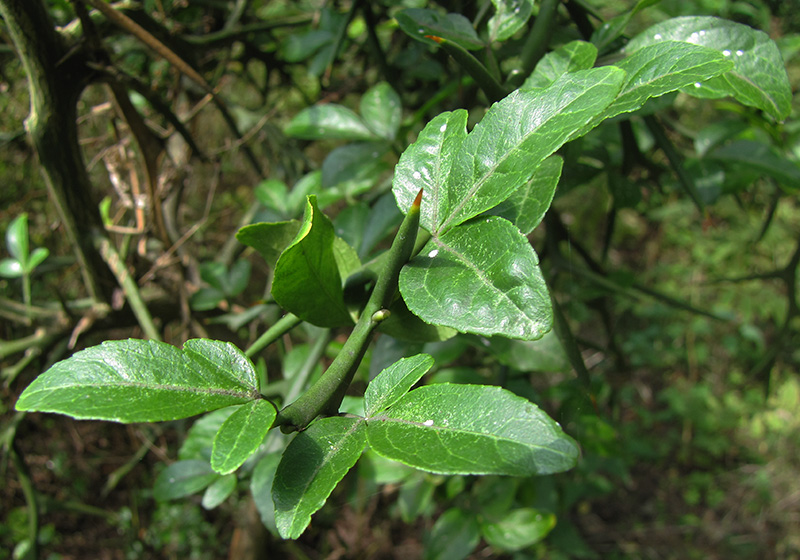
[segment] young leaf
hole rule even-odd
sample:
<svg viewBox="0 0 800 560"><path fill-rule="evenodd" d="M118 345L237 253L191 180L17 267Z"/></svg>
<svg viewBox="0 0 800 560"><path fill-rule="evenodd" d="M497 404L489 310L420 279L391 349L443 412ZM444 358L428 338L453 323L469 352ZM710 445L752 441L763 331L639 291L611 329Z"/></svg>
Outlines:
<svg viewBox="0 0 800 560"><path fill-rule="evenodd" d="M532 13L533 7L533 0L491 0L496 7L496 12L488 23L490 42L499 41L504 41L510 37L525 25Z"/></svg>
<svg viewBox="0 0 800 560"><path fill-rule="evenodd" d="M157 476L153 489L153 494L156 500L163 501L173 500L194 494L205 488L220 478L220 475L213 471L208 462L200 460L188 460L184 461L178 461L170 465Z"/></svg>
<svg viewBox="0 0 800 560"><path fill-rule="evenodd" d="M403 155L396 171L393 189L401 209L407 209L412 195L408 190L414 187L414 195L421 185L425 188L422 225L436 235L493 207L505 199L515 190L527 182L542 160L579 132L610 104L619 91L626 74L618 68L605 67L565 74L547 88L533 91L517 90L493 106L461 143L459 137L464 134L461 123L465 123L467 114L459 111L435 118L420 135L422 145L413 144ZM457 126L459 130L450 130L450 124Z"/></svg>
<svg viewBox="0 0 800 560"><path fill-rule="evenodd" d="M491 336L497 333L511 338L537 339L550 330L552 322L549 295L538 264L538 259L529 242L512 224L501 218L492 216L463 224L431 239L421 252L402 269L399 282L400 290L410 310L426 322L452 327L460 331Z"/></svg>
<svg viewBox="0 0 800 560"><path fill-rule="evenodd" d="M573 440L562 432L561 427L531 402L497 386L435 384L421 387L410 392L384 413L367 420L367 438L372 449L383 456L429 472L445 474L491 474L526 476L559 472L572 468L577 461L578 449Z"/></svg>
<svg viewBox="0 0 800 560"><path fill-rule="evenodd" d="M489 210L489 214L500 216L514 224L525 236L538 226L552 202L558 182L560 178L564 160L555 154L542 161L527 184L517 190L507 199L494 208Z"/></svg>
<svg viewBox="0 0 800 560"><path fill-rule="evenodd" d="M402 120L402 107L399 95L389 84L382 82L369 89L362 97L360 104L360 113L367 127L378 137L390 141L394 140Z"/></svg>
<svg viewBox="0 0 800 560"><path fill-rule="evenodd" d="M722 75L708 80L700 80L683 90L690 95L707 98L733 97L743 104L761 109L777 120L785 119L791 111L791 88L781 55L775 43L764 33L739 23L708 16L693 16L673 18L651 27L630 41L625 48L626 53L633 53L646 46L664 41L682 41L714 49L733 61L734 67Z"/></svg>
<svg viewBox="0 0 800 560"><path fill-rule="evenodd" d="M188 340L182 350L162 342L129 339L118 341L109 341L76 353L68 359L57 363L34 380L23 392L16 404L16 410L63 413L79 419L97 419L121 422L149 422L174 420L237 404L243 404L259 397L258 382L252 362L237 348L229 343L203 339Z"/></svg>
<svg viewBox="0 0 800 560"><path fill-rule="evenodd" d="M278 304L302 319L318 326L333 327L353 324L345 305L341 279L333 251L334 235L333 227L330 221L319 209L316 204L316 199L313 195L308 197L303 224L295 239L279 258L275 268L272 290L272 294Z"/></svg>
<svg viewBox="0 0 800 560"><path fill-rule="evenodd" d="M433 358L427 354L418 354L411 357L402 359L381 371L369 384L364 394L365 402L365 411L367 416L373 416L390 406L410 390L413 386L434 364Z"/></svg>
<svg viewBox="0 0 800 560"><path fill-rule="evenodd" d="M332 491L358 459L366 445L365 425L362 419L338 417L318 419L294 438L285 451L275 475L272 491L275 508L275 516L279 534L286 539L297 539L310 523L311 515L322 507Z"/></svg>
<svg viewBox="0 0 800 560"><path fill-rule="evenodd" d="M597 57L597 49L593 44L583 41L577 40L566 44L548 53L538 62L534 71L525 81L520 89L529 90L547 87L561 76L566 73L589 69L593 66Z"/></svg>
<svg viewBox="0 0 800 560"><path fill-rule="evenodd" d="M461 14L451 13L444 15L432 10L412 8L399 11L395 17L400 28L411 37L418 40L431 45L437 45L434 41L425 36L436 36L453 42L469 50L476 50L485 46L478 36L469 20Z"/></svg>
<svg viewBox="0 0 800 560"><path fill-rule="evenodd" d="M329 139L344 140L372 140L377 137L365 124L360 117L351 110L343 106L334 104L324 104L305 108L297 114L287 126L284 131L285 135L307 140Z"/></svg>
<svg viewBox="0 0 800 560"><path fill-rule="evenodd" d="M29 270L27 263L29 256L28 218L26 213L22 213L11 222L6 233L6 244L10 255L19 261L25 270Z"/></svg>
<svg viewBox="0 0 800 560"><path fill-rule="evenodd" d="M211 460L211 465L214 470L223 475L233 472L247 460L263 441L276 416L277 412L273 404L263 399L258 399L241 406L222 424L214 439Z"/></svg>

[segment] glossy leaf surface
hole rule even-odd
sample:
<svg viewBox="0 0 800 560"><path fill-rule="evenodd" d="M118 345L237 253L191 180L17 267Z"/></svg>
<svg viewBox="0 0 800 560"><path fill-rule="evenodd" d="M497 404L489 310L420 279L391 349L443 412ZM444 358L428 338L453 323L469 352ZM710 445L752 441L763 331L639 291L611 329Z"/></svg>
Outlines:
<svg viewBox="0 0 800 560"><path fill-rule="evenodd" d="M504 41L510 37L526 24L532 13L534 1L530 0L491 0L495 7L495 13L489 21L488 26L490 41Z"/></svg>
<svg viewBox="0 0 800 560"><path fill-rule="evenodd" d="M743 104L761 109L778 120L786 119L791 109L791 89L781 55L775 43L764 33L739 23L708 16L676 17L653 26L630 41L624 49L628 54L652 44L667 41L682 41L714 49L733 62L734 68L719 77L696 82L700 87L690 86L684 89L686 93L699 97L715 98L731 96Z"/></svg>
<svg viewBox="0 0 800 560"><path fill-rule="evenodd" d="M469 20L461 14L451 13L444 15L430 9L409 8L398 12L395 17L401 29L413 38L434 46L438 44L425 36L436 36L453 42L469 50L481 49L485 45L478 36Z"/></svg>
<svg viewBox="0 0 800 560"><path fill-rule="evenodd" d="M334 237L333 227L330 221L319 209L316 204L316 197L309 195L302 225L295 239L279 258L275 268L272 290L272 294L278 304L302 319L318 326L331 327L353 324L345 306L341 279L333 249Z"/></svg>
<svg viewBox="0 0 800 560"><path fill-rule="evenodd" d="M516 191L507 199L488 212L491 214L500 216L511 222L524 234L528 234L539 225L551 204L560 178L564 160L557 155L553 155L543 161L536 170L528 183Z"/></svg>
<svg viewBox="0 0 800 560"><path fill-rule="evenodd" d="M35 379L22 394L16 404L17 410L56 412L83 419L98 419L122 422L147 422L179 419L224 407L248 402L259 397L256 373L250 360L237 348L229 343L203 339L188 340L182 350L162 342L129 339L118 341L109 341L76 353L69 359L59 362Z"/></svg>
<svg viewBox="0 0 800 560"><path fill-rule="evenodd" d="M593 66L597 57L597 49L593 44L583 41L576 40L566 44L544 55L537 64L533 72L525 81L521 89L537 89L547 87L564 74L570 72L589 69Z"/></svg>
<svg viewBox="0 0 800 560"><path fill-rule="evenodd" d="M263 441L275 418L277 413L274 405L264 399L257 399L239 407L221 426L214 439L211 460L211 465L213 469L221 474L227 474L233 472L247 460Z"/></svg>
<svg viewBox="0 0 800 560"><path fill-rule="evenodd" d="M364 394L366 415L372 416L392 405L410 390L433 365L433 358L427 354L418 354L408 358L401 359L379 373L369 384Z"/></svg>
<svg viewBox="0 0 800 560"><path fill-rule="evenodd" d="M451 327L460 331L486 335L501 334L512 338L537 339L551 328L552 320L549 295L538 264L538 258L526 238L507 220L492 216L471 221L430 240L418 256L411 260L401 271L399 285L402 293L411 311L427 322Z"/></svg>
<svg viewBox="0 0 800 560"><path fill-rule="evenodd" d="M294 539L300 536L310 522L311 515L322 507L332 491L361 455L366 443L365 427L363 419L337 417L318 419L294 438L285 451L275 475L272 490L277 528L282 538Z"/></svg>
<svg viewBox="0 0 800 560"><path fill-rule="evenodd" d="M400 208L406 211L421 186L425 188L422 209L422 225L436 235L495 206L528 181L540 163L608 106L618 93L626 74L613 66L565 74L547 88L531 91L518 90L492 106L484 117L465 138L462 123L467 122L464 110L440 115L427 125L417 142L403 154L396 170L393 188Z"/></svg>
<svg viewBox="0 0 800 560"><path fill-rule="evenodd" d="M421 387L410 392L385 412L367 420L367 438L372 449L386 457L426 471L445 474L495 474L521 476L559 472L574 467L579 451L573 440L562 432L561 428L533 403L502 388L478 385L435 384Z"/></svg>
<svg viewBox="0 0 800 560"><path fill-rule="evenodd" d="M626 72L627 76L622 88L616 100L598 117L597 122L627 112L632 112L642 107L648 99L665 94L727 72L734 66L731 60L718 51L704 46L675 41L663 41L641 48L615 65Z"/></svg>

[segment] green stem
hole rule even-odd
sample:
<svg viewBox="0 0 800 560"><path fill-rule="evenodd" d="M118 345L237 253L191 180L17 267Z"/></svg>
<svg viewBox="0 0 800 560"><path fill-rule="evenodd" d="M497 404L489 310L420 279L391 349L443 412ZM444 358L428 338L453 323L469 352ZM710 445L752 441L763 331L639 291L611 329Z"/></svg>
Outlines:
<svg viewBox="0 0 800 560"><path fill-rule="evenodd" d="M659 148L663 151L678 179L680 184L694 202L700 212L703 213L705 209L699 193L693 179L686 171L681 158L674 146L665 133L662 126L653 115L644 117L645 123Z"/></svg>
<svg viewBox="0 0 800 560"><path fill-rule="evenodd" d="M262 334L244 353L250 358L257 354L276 340L288 332L303 321L298 317L290 313L280 319Z"/></svg>
<svg viewBox="0 0 800 560"><path fill-rule="evenodd" d="M337 412L346 391L365 353L374 330L388 315L387 309L391 303L396 292L400 270L411 257L419 227L421 190L402 223L389 251L383 268L379 274L375 287L352 332L342 349L326 371L314 385L294 402L280 411L273 426L281 426L282 431L287 432L303 429L321 413L333 414Z"/></svg>
<svg viewBox="0 0 800 560"><path fill-rule="evenodd" d="M154 323L146 304L142 298L137 284L130 274L125 264L111 242L107 237L98 236L96 243L98 250L117 279L136 318L145 335L152 340L161 341L159 332Z"/></svg>
<svg viewBox="0 0 800 560"><path fill-rule="evenodd" d="M25 463L14 442L12 442L8 451L17 473L17 477L24 496L27 507L28 527L28 539L30 543L30 547L27 553L23 558L30 559L34 559L38 558L39 515L36 494Z"/></svg>
<svg viewBox="0 0 800 560"><path fill-rule="evenodd" d="M465 70L471 75L484 92L491 103L498 101L506 96L508 92L494 77L485 66L468 51L456 43L447 40L440 37L432 36L427 36L440 44L447 53Z"/></svg>
<svg viewBox="0 0 800 560"><path fill-rule="evenodd" d="M561 0L543 0L540 5L539 12L529 33L522 50L520 67L509 79L508 84L514 89L518 88L533 71L535 67L546 51L555 28L555 16Z"/></svg>

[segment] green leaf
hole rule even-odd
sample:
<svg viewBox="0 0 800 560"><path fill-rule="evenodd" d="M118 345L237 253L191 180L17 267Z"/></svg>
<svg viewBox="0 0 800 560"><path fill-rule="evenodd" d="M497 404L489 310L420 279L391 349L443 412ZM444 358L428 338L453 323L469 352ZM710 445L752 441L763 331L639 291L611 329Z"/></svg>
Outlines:
<svg viewBox="0 0 800 560"><path fill-rule="evenodd" d="M412 8L399 11L395 17L400 28L407 34L415 39L436 47L437 43L425 36L437 36L457 44L468 50L476 50L485 46L478 36L469 20L461 14L451 13L444 15L432 10Z"/></svg>
<svg viewBox="0 0 800 560"><path fill-rule="evenodd" d="M382 332L396 339L408 342L435 342L447 340L455 336L459 332L454 329L444 326L426 323L410 311L402 298L398 298L389 308L390 316L379 324L378 329Z"/></svg>
<svg viewBox="0 0 800 560"><path fill-rule="evenodd" d="M375 134L369 129L358 115L351 110L343 106L334 104L309 106L297 114L285 128L284 133L289 136L307 140L331 139L340 140L370 140L375 139Z"/></svg>
<svg viewBox="0 0 800 560"><path fill-rule="evenodd" d="M281 537L288 539L297 539L310 523L311 515L321 508L334 488L355 463L365 447L366 441L364 420L355 418L331 417L317 420L294 438L285 451L276 472L272 490L276 522Z"/></svg>
<svg viewBox="0 0 800 560"><path fill-rule="evenodd" d="M49 255L49 250L42 247L38 247L32 251L28 263L28 267L31 271L41 264Z"/></svg>
<svg viewBox="0 0 800 560"><path fill-rule="evenodd" d="M153 489L153 495L156 500L167 501L182 498L196 493L205 488L218 479L220 475L213 471L208 462L199 460L188 460L184 461L178 461L170 465L157 476Z"/></svg>
<svg viewBox="0 0 800 560"><path fill-rule="evenodd" d="M376 136L389 141L394 140L402 120L402 107L400 98L396 91L387 83L381 82L368 90L362 97L360 104L360 113L366 125Z"/></svg>
<svg viewBox="0 0 800 560"><path fill-rule="evenodd" d="M369 384L364 394L366 416L373 416L394 404L400 398L408 392L434 364L433 358L427 354L418 354L411 357L402 359L381 371Z"/></svg>
<svg viewBox="0 0 800 560"><path fill-rule="evenodd" d="M658 3L661 0L640 0L634 7L626 12L607 21L593 32L591 40L600 52L606 52L608 46L622 35L630 20L634 15L643 9Z"/></svg>
<svg viewBox="0 0 800 560"><path fill-rule="evenodd" d="M231 267L226 275L225 290L226 296L233 297L242 293L246 288L250 279L251 263L244 259L238 259Z"/></svg>
<svg viewBox="0 0 800 560"><path fill-rule="evenodd" d="M506 40L524 26L532 14L533 6L533 0L491 0L495 6L496 12L488 23L490 42Z"/></svg>
<svg viewBox="0 0 800 560"><path fill-rule="evenodd" d="M708 80L700 80L682 91L691 95L707 98L733 97L743 104L761 109L777 120L785 119L791 112L791 89L782 58L776 44L764 33L739 23L708 16L676 17L651 27L630 41L624 49L628 54L652 44L664 41L682 41L715 49L725 57L733 61L734 68L722 75Z"/></svg>
<svg viewBox="0 0 800 560"><path fill-rule="evenodd" d="M781 155L770 146L761 142L749 140L739 140L714 150L705 156L707 160L723 162L732 165L739 165L747 167L749 171L756 171L762 175L774 178L781 187L790 192L796 192L800 187L800 164Z"/></svg>
<svg viewBox="0 0 800 560"><path fill-rule="evenodd" d="M534 250L518 229L503 218L493 217L475 220L454 228L437 238L432 238L418 255L402 269L399 281L400 290L410 310L427 322L451 327L463 332L487 335L499 334L512 338L537 339L552 328L552 317L550 299Z"/></svg>
<svg viewBox="0 0 800 560"><path fill-rule="evenodd" d="M593 67L598 54L597 49L594 45L585 41L576 40L566 44L546 54L537 64L535 69L525 81L521 88L527 90L545 88L566 73L589 69Z"/></svg>
<svg viewBox="0 0 800 560"><path fill-rule="evenodd" d="M454 161L460 152L462 143L467 137L466 126L468 114L466 110L460 109L455 111L442 113L430 121L419 135L416 141L404 151L395 169L393 184L393 189L398 205L405 214L422 187L423 199L421 209L421 226L432 232L444 218L440 213L441 209L446 207L447 194L443 187Z"/></svg>
<svg viewBox="0 0 800 560"><path fill-rule="evenodd" d="M68 359L57 363L34 380L23 392L16 404L16 410L63 413L79 419L97 419L122 422L149 422L179 419L224 407L248 402L259 397L258 382L252 362L237 348L230 343L201 339L187 340L182 350L163 342L130 339L119 341L109 341L76 353Z"/></svg>
<svg viewBox="0 0 800 560"><path fill-rule="evenodd" d="M225 293L216 288L202 288L191 295L189 302L192 309L196 311L204 311L214 309L225 299Z"/></svg>
<svg viewBox="0 0 800 560"><path fill-rule="evenodd" d="M208 463L210 463L213 441L219 429L226 419L239 408L236 406L230 406L210 412L197 419L191 427L186 438L180 448L178 454L179 460L201 459Z"/></svg>
<svg viewBox="0 0 800 560"><path fill-rule="evenodd" d="M24 271L30 271L27 265L29 254L28 219L27 213L22 213L11 222L6 233L6 242L9 253L19 261Z"/></svg>
<svg viewBox="0 0 800 560"><path fill-rule="evenodd" d="M496 474L516 476L526 476L559 472L572 468L577 460L578 448L572 439L563 433L560 427L533 403L497 386L437 384L422 387L409 392L386 412L367 421L367 436L370 446L379 454L425 471L444 474Z"/></svg>
<svg viewBox="0 0 800 560"><path fill-rule="evenodd" d="M202 499L201 504L205 510L209 510L214 509L222 503L233 493L236 488L237 482L237 476L230 474L219 478L207 487Z"/></svg>
<svg viewBox="0 0 800 560"><path fill-rule="evenodd" d="M278 304L286 310L315 325L325 327L333 327L352 324L352 320L345 305L341 278L333 251L334 235L333 227L330 221L316 206L316 197L312 195L308 197L303 223L295 239L279 258L275 268L272 289L272 294Z"/></svg>
<svg viewBox="0 0 800 560"><path fill-rule="evenodd" d="M507 199L489 211L490 214L503 217L515 225L525 236L538 226L551 204L560 178L563 165L563 159L556 155L552 155L542 162L526 185L516 191Z"/></svg>
<svg viewBox="0 0 800 560"><path fill-rule="evenodd" d="M276 470L282 456L276 452L267 455L258 461L254 469L250 484L251 493L262 522L271 533L277 536L277 529L275 521L275 509L272 497L272 487Z"/></svg>
<svg viewBox="0 0 800 560"><path fill-rule="evenodd" d="M433 525L430 536L425 548L424 560L460 560L468 557L477 546L480 540L479 525L474 515L459 508L451 508L442 513Z"/></svg>
<svg viewBox="0 0 800 560"><path fill-rule="evenodd" d="M261 444L275 419L277 412L274 405L268 401L262 399L258 399L241 406L222 424L214 439L211 460L211 465L213 469L223 475L233 472L243 464Z"/></svg>
<svg viewBox="0 0 800 560"><path fill-rule="evenodd" d="M596 119L596 123L619 114L634 111L642 107L647 100L722 74L733 68L733 63L716 50L706 47L689 43L673 41L664 41L641 48L615 65L626 72L627 77L617 99L600 115Z"/></svg>
<svg viewBox="0 0 800 560"><path fill-rule="evenodd" d="M282 216L288 215L287 201L288 187L283 181L275 179L262 180L254 189L254 193L258 201L266 207L274 210Z"/></svg>
<svg viewBox="0 0 800 560"><path fill-rule="evenodd" d="M21 277L25 274L22 263L15 258L7 258L0 261L0 276L8 278L17 278Z"/></svg>
<svg viewBox="0 0 800 560"><path fill-rule="evenodd" d="M388 167L382 159L388 148L387 144L380 142L364 142L351 144L337 148L328 155L323 162L322 169L322 186L323 190L337 189L340 193L353 196L373 187L379 177Z"/></svg>
<svg viewBox="0 0 800 560"><path fill-rule="evenodd" d="M495 206L528 181L542 160L579 132L616 97L626 73L612 66L565 74L547 88L533 91L518 90L492 106L484 117L461 142L466 113L462 111L441 115L427 125L417 142L403 154L396 170L393 188L400 208L406 211L421 186L425 188L422 206L422 225L436 235ZM452 124L457 130L449 130Z"/></svg>
<svg viewBox="0 0 800 560"><path fill-rule="evenodd" d="M334 35L330 30L324 29L310 31L302 34L291 34L283 44L281 49L284 59L288 62L299 62L308 58L318 51L324 46L332 42Z"/></svg>
<svg viewBox="0 0 800 560"><path fill-rule="evenodd" d="M556 516L551 513L545 513L532 508L521 508L510 511L503 519L496 522L481 524L481 532L488 543L493 547L501 551L514 552L530 546L542 540L556 526Z"/></svg>
<svg viewBox="0 0 800 560"><path fill-rule="evenodd" d="M537 341L527 341L513 340L503 337L493 337L488 340L488 350L503 364L522 372L565 372L569 370L570 364L555 331L550 331Z"/></svg>
<svg viewBox="0 0 800 560"><path fill-rule="evenodd" d="M264 222L248 225L239 229L236 235L237 240L243 244L251 247L258 251L269 265L274 267L281 254L292 242L299 232L301 223L295 219L289 221L268 223Z"/></svg>

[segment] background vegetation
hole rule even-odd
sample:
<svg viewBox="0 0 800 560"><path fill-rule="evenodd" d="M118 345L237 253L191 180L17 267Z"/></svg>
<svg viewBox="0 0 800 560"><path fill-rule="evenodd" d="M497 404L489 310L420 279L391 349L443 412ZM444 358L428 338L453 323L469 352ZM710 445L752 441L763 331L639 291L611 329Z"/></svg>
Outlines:
<svg viewBox="0 0 800 560"><path fill-rule="evenodd" d="M154 500L154 483L167 464L192 456L184 444L193 421L124 426L12 411L17 396L36 374L75 351L107 339L158 335L175 345L198 335L250 346L281 314L267 298L271 267L233 238L241 225L297 217L306 183L317 191L339 234L368 256L399 221L390 193L391 168L428 119L445 110L468 108L475 123L488 104L482 92L445 52L408 38L393 19L398 10L431 2L190 2L149 0L115 4L136 26L112 23L80 2L48 1L46 11L73 47L59 52L56 90L77 96L77 135L91 186L72 237L39 169L54 147L38 145L22 128L30 107L26 74L4 26L0 48L0 230L7 233L3 256L17 261L0 265L1 468L0 558L25 557L36 533L42 558L257 558L268 553L290 558L458 557L458 531L474 521L485 529L473 557L564 558L800 558L800 397L798 340L797 269L800 254L798 106L783 124L728 99L701 100L674 93L658 108L656 126L642 115L598 130L561 150L567 164L546 222L530 235L546 276L574 334L591 384L587 391L555 336L535 345L492 343L487 353L477 336L424 345L437 361L436 379L501 384L540 403L582 445L580 466L565 474L528 479L431 476L366 454L298 541L280 541L264 526L245 480L216 508L200 495L177 500ZM404 118L394 146L379 160L335 140L313 141L292 136L286 127L304 107L335 102L358 111L362 94L383 81L400 95ZM778 43L794 87L799 81L800 17L788 2L708 0L662 1L634 14L624 33L629 37L667 17L712 14L762 29ZM260 355L258 365L271 382L288 384L297 370L312 375L340 349L345 334L302 326ZM402 354L422 349L382 335L365 361L362 380ZM546 50L580 37L582 19L561 5ZM491 2L440 2L445 9L482 23L491 15ZM632 10L634 2L594 2L592 26ZM157 50L161 43L199 72L198 81ZM93 71L71 84L74 59ZM108 245L91 245L96 226L106 229ZM522 31L502 45L511 53L522 46ZM686 193L684 173L697 187L701 204ZM132 299L138 296L154 323L147 325ZM75 244L85 244L88 263L76 255ZM126 270L135 284L119 281Z"/></svg>

